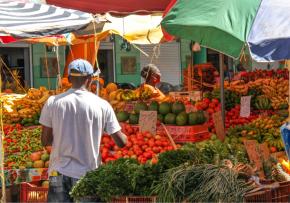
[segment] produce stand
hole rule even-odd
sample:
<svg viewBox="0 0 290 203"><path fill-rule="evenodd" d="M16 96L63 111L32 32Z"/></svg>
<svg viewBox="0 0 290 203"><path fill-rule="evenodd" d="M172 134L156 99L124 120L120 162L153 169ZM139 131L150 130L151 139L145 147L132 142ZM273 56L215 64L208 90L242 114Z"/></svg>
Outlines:
<svg viewBox="0 0 290 203"><path fill-rule="evenodd" d="M201 147L200 155L210 153L206 163L212 164L216 154L226 150L228 155L219 154L218 157L241 157L237 159L245 159L244 163L248 168L247 164L255 163L247 153L247 147L243 142L247 140L253 140L260 145L266 143L268 150L278 162L278 173L289 173L283 147L280 136L279 128L288 116L287 110L288 106L285 93L285 100L279 100L275 98L286 90L288 76L279 71L258 71L258 76L253 77L254 73L249 73L250 77L244 74L245 81L233 81L224 83L226 108L225 116L225 144L221 144L214 136L217 132L213 117L216 112L221 112L220 91L216 88L210 92L204 92L201 98L196 101L191 101L187 92L188 97L182 98L182 91L179 95L175 92L169 95L163 101L153 100L149 89L144 93L138 90L121 90L110 84L100 90L101 96L111 103L121 124L123 132L127 134L132 146L124 149L118 149L114 144L109 136L104 134L101 145L102 160L105 166L123 158L135 158L139 164L146 166L148 164L158 164L163 153L170 153L174 148L166 135L164 126L177 145L177 153L190 143L197 146L204 145L208 147L206 150ZM8 94L3 97L11 111L4 111L6 126L18 124L18 128L24 128L24 130L18 129L19 133L34 129L30 120L23 123L23 119L32 117L40 112L41 108L34 108L36 104L43 104L49 95L58 94L66 90L50 91L43 88L29 90L26 96L16 98ZM47 190L39 185L32 186L34 180L46 180L47 174L43 175L41 171L46 171L46 169L8 169L7 172L19 174L13 183L17 185L21 182L19 176L25 172L31 175L26 176L26 181L32 184L25 183L21 184L21 193L23 201L27 198L44 198ZM141 110L153 110L154 108L159 113L163 113L163 119L174 111L174 123L170 124L164 120L157 122L156 135L150 135L146 132L140 132L139 117L136 111L140 114ZM142 202L146 201L155 202L157 197L147 197L141 193L136 196L126 193L112 202ZM250 202L254 199L263 200L256 195L260 194L262 198L266 198L274 200L280 190L272 189L271 197L268 190L256 193L249 193L245 196L245 200ZM252 95L251 111L249 117L241 117L240 113L243 108L241 104L241 97ZM183 125L178 127L176 118L182 112L187 114L187 120L181 119ZM16 132L13 128L6 127L6 134L11 136ZM17 108L22 102L26 105L21 108L34 109L33 113ZM270 175L265 172L265 177L274 179L279 176ZM276 94L270 94L266 89L274 88ZM19 120L13 120L13 114L21 115ZM10 163L9 167L20 168L22 164L14 165ZM194 125L189 125L189 116L191 114ZM139 95L143 95L143 99L135 97ZM132 120L130 115L137 116ZM234 149L237 154L229 151ZM32 155L38 151L31 151ZM274 163L272 168L277 168ZM39 194L43 194L34 196L31 194ZM165 125L160 125L162 121ZM217 150L211 152L208 150ZM27 127L21 126L26 124Z"/></svg>

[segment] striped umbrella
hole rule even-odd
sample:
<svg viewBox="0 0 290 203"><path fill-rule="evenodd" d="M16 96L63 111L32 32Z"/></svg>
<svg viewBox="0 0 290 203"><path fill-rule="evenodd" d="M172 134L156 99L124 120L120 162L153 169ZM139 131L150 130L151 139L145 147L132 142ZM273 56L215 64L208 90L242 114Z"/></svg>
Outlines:
<svg viewBox="0 0 290 203"><path fill-rule="evenodd" d="M202 45L217 50L234 58L238 58L247 45L252 56L256 61L275 61L279 60L290 59L290 1L288 0L178 0L175 5L162 21L162 27L170 34L179 37L192 40L200 43Z"/></svg>
<svg viewBox="0 0 290 203"><path fill-rule="evenodd" d="M80 31L89 27L92 23L96 30L101 26L102 27L104 23L100 23L99 19L94 17L92 14L86 13L80 11L69 9L65 9L58 7L50 5L34 3L28 2L29 3L24 3L16 1L0 1L0 36L12 36L16 38L32 38L46 36L56 35L73 32Z"/></svg>

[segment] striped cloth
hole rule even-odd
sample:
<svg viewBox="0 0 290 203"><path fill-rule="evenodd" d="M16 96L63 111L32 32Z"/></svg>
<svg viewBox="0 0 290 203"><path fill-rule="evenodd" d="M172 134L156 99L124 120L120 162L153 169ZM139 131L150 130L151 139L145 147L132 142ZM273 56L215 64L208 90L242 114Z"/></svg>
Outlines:
<svg viewBox="0 0 290 203"><path fill-rule="evenodd" d="M33 3L23 3L15 1L0 1L0 35L4 36L6 35L10 35L16 38L30 38L46 36L68 33L81 30L85 28L95 20L96 20L91 14L82 12L77 10L65 9L58 7L50 5Z"/></svg>

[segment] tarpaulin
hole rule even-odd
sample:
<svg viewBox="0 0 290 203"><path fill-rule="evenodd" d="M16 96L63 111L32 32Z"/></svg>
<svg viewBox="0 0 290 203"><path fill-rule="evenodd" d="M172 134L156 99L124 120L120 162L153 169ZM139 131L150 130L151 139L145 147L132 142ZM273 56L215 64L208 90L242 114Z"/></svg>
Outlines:
<svg viewBox="0 0 290 203"><path fill-rule="evenodd" d="M80 0L46 0L47 3L65 8L75 9L95 14L98 13L103 14L109 12L127 14L134 13L143 14L155 12L163 12L171 0Z"/></svg>

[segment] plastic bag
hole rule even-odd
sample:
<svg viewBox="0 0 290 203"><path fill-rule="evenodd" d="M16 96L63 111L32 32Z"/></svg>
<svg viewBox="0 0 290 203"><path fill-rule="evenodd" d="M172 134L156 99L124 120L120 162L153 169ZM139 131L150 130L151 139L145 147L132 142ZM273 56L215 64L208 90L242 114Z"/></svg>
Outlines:
<svg viewBox="0 0 290 203"><path fill-rule="evenodd" d="M284 144L286 155L287 153L288 160L290 160L290 125L288 122L282 126L281 127L280 129L281 133L282 140Z"/></svg>

